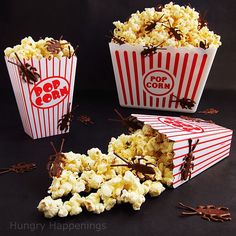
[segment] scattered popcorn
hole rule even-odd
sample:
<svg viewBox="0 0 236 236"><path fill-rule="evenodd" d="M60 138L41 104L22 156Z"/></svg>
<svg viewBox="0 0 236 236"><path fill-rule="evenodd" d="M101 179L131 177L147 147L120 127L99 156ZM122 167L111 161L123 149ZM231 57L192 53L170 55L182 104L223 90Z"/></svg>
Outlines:
<svg viewBox="0 0 236 236"><path fill-rule="evenodd" d="M52 183L48 192L51 196L46 197L39 203L38 207L39 211L43 212L45 217L50 218L56 216L63 217L80 214L84 208L89 211L99 214L106 210L110 210L117 204L126 203L130 203L134 210L139 210L145 201L145 195L148 194L153 197L159 196L165 189L164 185L171 185L173 178L172 168L173 150L173 141L169 140L166 136L154 130L148 125L144 125L143 128L129 135L122 134L117 138L112 138L108 146L108 154L103 154L99 149L95 148L88 150L87 155L76 154L72 152L67 153L63 153L65 157L64 161L63 170L60 177L53 177ZM149 174L141 173L134 168L128 167L127 162L133 164L138 163L144 166L151 168L153 174ZM73 196L67 201L63 202L61 196L67 196L69 193Z"/></svg>
<svg viewBox="0 0 236 236"><path fill-rule="evenodd" d="M50 197L52 196L48 196L41 200L38 206L38 210L41 212L43 212L45 217L47 218L51 218L57 215L61 206L63 205L63 203L61 199L54 200Z"/></svg>
<svg viewBox="0 0 236 236"><path fill-rule="evenodd" d="M132 15L126 22L122 23L119 21L112 22L115 26L113 34L114 35L113 42L115 42L119 39L126 43L133 45L141 44L147 46L156 46L160 45L162 47L170 46L177 47L199 47L201 42L209 44L209 47L217 47L221 45L220 36L209 30L207 26L200 23L200 15L195 9L188 6L180 6L171 2L168 4L164 5L162 10L155 11L155 8L147 8L141 12L138 11ZM180 40L174 35L173 31L180 35ZM170 28L174 29L171 32Z"/></svg>
<svg viewBox="0 0 236 236"><path fill-rule="evenodd" d="M62 57L69 57L74 53L74 49L72 45L67 41L62 39L57 41L59 41L61 45L61 48L57 51L51 51L47 49L49 42L54 40L53 38L47 37L45 39L41 39L37 41L34 41L32 37L28 36L21 40L21 44L19 45L14 46L13 48L9 47L8 47L4 50L5 56L9 58L10 59L15 59L16 57L15 53L18 53L17 54L22 61L24 59L29 60L34 57L34 58L38 59L45 58L50 59L53 57L61 58ZM70 51L69 49L70 46Z"/></svg>

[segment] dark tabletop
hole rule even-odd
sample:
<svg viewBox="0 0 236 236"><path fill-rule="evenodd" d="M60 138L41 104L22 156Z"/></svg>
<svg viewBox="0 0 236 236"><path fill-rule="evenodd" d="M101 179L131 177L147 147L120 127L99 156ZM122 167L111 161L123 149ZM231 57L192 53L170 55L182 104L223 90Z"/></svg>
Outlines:
<svg viewBox="0 0 236 236"><path fill-rule="evenodd" d="M12 173L0 175L0 235L25 235L30 234L57 235L90 235L94 234L99 235L189 235L235 235L236 231L236 175L235 140L233 139L230 156L185 184L176 189L168 189L158 197L154 198L147 197L146 201L142 206L140 211L134 211L130 205L119 205L110 210L98 215L89 212L85 210L78 216L62 218L46 219L37 211L37 206L40 200L46 196L50 181L45 167L49 155L53 152L49 143L51 140L60 145L62 136L56 136L37 140L33 140L26 135L23 130L15 101L12 92L1 91L0 96L1 101L0 130L0 166L4 167L22 161L38 163L35 171L19 175ZM126 131L117 123L112 123L107 119L116 117L112 109L117 108L124 114L139 113L169 115L180 115L180 113L166 112L147 110L120 108L117 99L116 92L99 91L83 91L75 94L74 103L80 105L75 115L84 114L88 115L95 121L94 125L86 126L74 120L70 134L64 136L66 140L64 150L82 153L93 147L98 147L105 153L111 137L115 137ZM234 130L236 126L236 108L234 104L236 97L236 93L232 91L215 91L209 90L204 92L202 99L199 106L199 110L212 107L219 109L220 113L213 115L192 114L192 116L213 120L218 124ZM179 216L180 211L176 206L179 201L192 206L208 204L223 205L229 207L232 215L232 221L224 223L212 223L195 216L183 218Z"/></svg>

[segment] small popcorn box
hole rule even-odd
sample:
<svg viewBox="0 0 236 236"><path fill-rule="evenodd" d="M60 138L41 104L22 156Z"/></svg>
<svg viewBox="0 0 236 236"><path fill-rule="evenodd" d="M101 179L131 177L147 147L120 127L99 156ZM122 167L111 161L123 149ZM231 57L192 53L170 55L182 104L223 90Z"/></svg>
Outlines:
<svg viewBox="0 0 236 236"><path fill-rule="evenodd" d="M60 134L69 132L69 122L66 122L65 115L71 111L74 87L77 58L78 57L74 56L70 58L64 56L60 59L56 58L49 59L43 58L39 60L34 58L28 61L24 60L20 61L16 59L9 59L5 57L6 62L9 74L14 92L20 115L23 124L24 130L31 138L36 139ZM25 73L20 66L23 66L32 75L31 73L35 74L38 78L37 82L29 81Z"/></svg>
<svg viewBox="0 0 236 236"><path fill-rule="evenodd" d="M140 121L151 126L153 129L157 130L161 133L165 134L168 138L174 142L173 149L174 154L173 163L173 182L172 186L175 188L179 186L202 172L228 156L229 156L233 131L213 123L199 122L188 120L178 117L173 117L149 115L133 114L131 115L135 117Z"/></svg>
<svg viewBox="0 0 236 236"><path fill-rule="evenodd" d="M141 45L134 46L127 44L118 45L112 42L109 45L113 66L120 105L126 107L133 107L151 109L175 111L192 113L196 111L211 67L217 50L216 46L207 49L197 48L186 48L182 47L178 48L170 47L158 49L152 48L150 52Z"/></svg>

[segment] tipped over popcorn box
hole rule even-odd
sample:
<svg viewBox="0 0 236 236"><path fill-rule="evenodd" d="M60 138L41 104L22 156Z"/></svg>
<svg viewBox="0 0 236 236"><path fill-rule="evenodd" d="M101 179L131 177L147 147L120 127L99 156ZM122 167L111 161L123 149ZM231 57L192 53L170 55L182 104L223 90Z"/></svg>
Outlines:
<svg viewBox="0 0 236 236"><path fill-rule="evenodd" d="M136 11L126 22L122 23L120 21L114 22L115 28L113 34L112 40L109 45L113 66L120 105L126 107L132 107L153 109L186 112L192 113L196 111L210 71L217 49L221 44L220 37L208 29L207 24L194 8L186 7L181 7L172 3L156 8L147 8L142 12Z"/></svg>
<svg viewBox="0 0 236 236"><path fill-rule="evenodd" d="M172 159L173 167L173 177L172 186L175 188L204 171L228 156L229 156L233 131L213 123L208 123L203 120L196 121L177 117L173 117L149 115L133 114L132 116L136 117L140 121L147 125L149 125L155 130L162 134L166 135L169 141L174 143L173 144L171 152L174 154Z"/></svg>
<svg viewBox="0 0 236 236"><path fill-rule="evenodd" d="M64 40L56 40L49 38L36 42L30 37L21 40L22 44L5 50L5 59L18 107L24 130L28 135L34 139L56 135L69 132L70 121L63 118L71 111L75 78L77 58L74 54L74 50L72 46L68 47L69 43Z"/></svg>

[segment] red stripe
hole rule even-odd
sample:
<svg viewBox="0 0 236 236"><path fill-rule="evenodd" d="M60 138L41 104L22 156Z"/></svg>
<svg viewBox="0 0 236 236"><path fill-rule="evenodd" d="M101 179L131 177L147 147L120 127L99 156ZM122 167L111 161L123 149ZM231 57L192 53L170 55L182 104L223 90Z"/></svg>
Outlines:
<svg viewBox="0 0 236 236"><path fill-rule="evenodd" d="M20 91L21 89L21 78L18 78L18 66L16 66L8 64L9 66L10 67L11 67L12 74L14 77L14 78L18 85ZM23 106L24 109L22 110L24 114L24 115L23 119L26 121L24 122L26 126L25 128L23 124L23 126L25 130L30 131L30 127L29 120L27 118L26 106ZM21 101L23 101L24 100L23 93L19 93L20 97L21 97ZM14 60L13 60L16 64L18 62ZM22 121L23 123L23 120Z"/></svg>
<svg viewBox="0 0 236 236"><path fill-rule="evenodd" d="M133 52L133 60L134 72L135 78L136 92L137 100L137 104L140 105L140 100L139 87L138 72L137 65L137 61L136 52Z"/></svg>
<svg viewBox="0 0 236 236"><path fill-rule="evenodd" d="M32 104L30 104L31 108L32 116L33 116L34 126L36 134L36 138L38 138L38 134L36 125L36 121L34 113L34 108ZM30 97L30 90L29 83L27 83L28 93ZM23 59L23 63L25 64L25 59Z"/></svg>
<svg viewBox="0 0 236 236"><path fill-rule="evenodd" d="M166 59L166 69L169 70L170 64L170 57L171 55L168 51Z"/></svg>
<svg viewBox="0 0 236 236"><path fill-rule="evenodd" d="M124 51L124 55L126 70L127 75L128 83L130 98L131 105L135 104L134 103L133 100L132 87L130 73L129 63L128 59L128 55L127 51Z"/></svg>
<svg viewBox="0 0 236 236"><path fill-rule="evenodd" d="M55 105L52 109L53 115L53 119L52 117L53 123L53 135L57 134L55 132ZM52 61L53 59L52 64L53 68L52 72L52 76L54 76L54 62L55 58L53 57Z"/></svg>
<svg viewBox="0 0 236 236"><path fill-rule="evenodd" d="M229 140L222 141L218 143L214 144L210 146L205 147L201 149L199 149L193 152L195 153L208 149L214 147L218 145L220 145L226 142L231 141L231 139L227 139ZM183 154L183 155L175 157L172 159L174 160L184 157L186 154Z"/></svg>
<svg viewBox="0 0 236 236"><path fill-rule="evenodd" d="M228 148L224 150L219 153L215 154L217 155L222 153L228 150L229 150L230 146L230 142L229 144L226 144L226 145L213 150L207 153L205 153L202 155L195 158L194 157L194 161L199 159L203 157L213 153L220 150L221 149L225 148L226 147ZM175 169L181 166L182 166L182 165L184 162L181 163L173 167L175 168L172 169ZM178 173L173 176L176 176L178 174L180 173Z"/></svg>
<svg viewBox="0 0 236 236"><path fill-rule="evenodd" d="M72 74L74 59L74 58L73 56L71 60L70 75L70 80L69 83L71 87ZM67 109L69 109L69 108L68 105L69 107L70 98L70 94L69 92L68 98L68 102ZM71 102L70 112L72 109L72 104ZM70 86L70 91L72 89Z"/></svg>
<svg viewBox="0 0 236 236"><path fill-rule="evenodd" d="M143 56L141 56L141 61L142 71L142 75L144 75L145 71L145 57Z"/></svg>
<svg viewBox="0 0 236 236"><path fill-rule="evenodd" d="M186 134L180 134L168 136L168 138L172 138L178 136L182 136L191 135L191 132L190 134L184 133ZM215 131L225 130L225 128L221 127L223 128L217 129ZM213 130L212 130L211 131L207 131L203 133L214 132ZM195 132L194 134L196 134ZM181 131L180 130L180 132L181 132ZM199 138L199 137L198 136L198 138Z"/></svg>
<svg viewBox="0 0 236 236"><path fill-rule="evenodd" d="M50 118L50 109L51 108L47 109L48 115L48 122L49 136L51 136L51 131ZM48 59L46 59L46 77L48 77Z"/></svg>
<svg viewBox="0 0 236 236"><path fill-rule="evenodd" d="M157 68L161 68L162 62L162 53L160 52L158 52L158 62L157 60L158 64L157 66L159 67Z"/></svg>
<svg viewBox="0 0 236 236"><path fill-rule="evenodd" d="M199 139L201 138L210 137L208 136L213 136L221 134L225 134L226 133L231 132L231 136L232 135L232 131L228 130L226 131L217 133L206 135L205 135L194 137ZM174 141L177 142L175 143L185 141L189 139L190 138L187 138L183 139Z"/></svg>
<svg viewBox="0 0 236 236"><path fill-rule="evenodd" d="M33 136L32 126L30 121L28 107L27 107L25 95L22 83L23 83L22 78L21 78L19 69L17 66L18 75L20 82L22 93L24 98L24 102L26 109L28 119L30 127L31 135L32 138ZM15 63L18 63L16 60Z"/></svg>
<svg viewBox="0 0 236 236"><path fill-rule="evenodd" d="M158 109L159 105L159 98L156 98L156 106Z"/></svg>
<svg viewBox="0 0 236 236"><path fill-rule="evenodd" d="M150 69L154 68L153 67L153 55L152 53L149 57L150 61Z"/></svg>
<svg viewBox="0 0 236 236"><path fill-rule="evenodd" d="M227 135L223 136L208 140L204 141L199 141L198 145L205 143L211 142L217 140L222 139L227 137L231 137L233 135L229 134L231 135ZM174 149L174 151L180 150L184 148L188 148L188 144L187 146L184 146Z"/></svg>
<svg viewBox="0 0 236 236"><path fill-rule="evenodd" d="M194 100L198 89L199 84L201 79L202 73L203 73L207 58L207 54L204 54L201 64L197 78L194 89L191 99Z"/></svg>
<svg viewBox="0 0 236 236"><path fill-rule="evenodd" d="M40 131L39 129L40 133L40 137L44 136L42 134L41 120L40 115L39 108L35 108L37 111L39 121L39 125ZM32 59L31 57L31 62L33 68L34 66L34 64ZM32 106L33 108L33 105Z"/></svg>
<svg viewBox="0 0 236 236"><path fill-rule="evenodd" d="M176 76L178 67L179 59L180 54L178 53L176 53L175 57L174 70L174 76Z"/></svg>
<svg viewBox="0 0 236 236"><path fill-rule="evenodd" d="M169 98L169 102L168 107L170 108L172 103L173 97L173 93L171 93Z"/></svg>
<svg viewBox="0 0 236 236"><path fill-rule="evenodd" d="M46 138L46 126L45 115L45 111L43 108L43 112L44 124L44 135ZM39 66L40 76L40 80L42 80L42 76L41 67L41 62L39 59Z"/></svg>
<svg viewBox="0 0 236 236"><path fill-rule="evenodd" d="M184 132L186 133L180 134L177 136L188 135L188 134L193 132L190 131L190 132L179 129L179 131L176 127L176 131L170 132L168 132L169 134L174 133L178 133L182 132L180 133ZM204 130L204 133L211 132L211 131L215 131L223 129L223 127L219 127L221 126L218 127L213 129L206 131L208 130ZM170 136L168 137L172 137L174 136Z"/></svg>
<svg viewBox="0 0 236 236"><path fill-rule="evenodd" d="M147 92L143 91L143 98L144 106L146 106L146 93Z"/></svg>
<svg viewBox="0 0 236 236"><path fill-rule="evenodd" d="M179 99L181 94L183 83L185 75L187 64L188 60L188 56L190 56L186 53L184 57L183 65L182 67L182 71L181 73L179 85L177 95L177 99ZM177 108L179 104L177 101L175 104L175 108Z"/></svg>
<svg viewBox="0 0 236 236"><path fill-rule="evenodd" d="M120 59L119 52L117 51L115 51L116 58L118 69L120 79L122 91L124 99L124 103L127 104L127 99L125 89L123 76L122 71Z"/></svg>
<svg viewBox="0 0 236 236"><path fill-rule="evenodd" d="M166 97L163 97L162 100L162 106L164 109L166 101Z"/></svg>
<svg viewBox="0 0 236 236"><path fill-rule="evenodd" d="M221 159L222 157L222 159L230 154L228 153L230 152L228 152L224 154L210 162L203 166L198 169L197 169L194 171L193 171L191 175L192 175L204 168ZM176 181L172 184L174 185L179 182L182 181L184 181L180 179Z"/></svg>
<svg viewBox="0 0 236 236"><path fill-rule="evenodd" d="M150 96L150 105L152 108L153 104L153 98L154 97Z"/></svg>
<svg viewBox="0 0 236 236"><path fill-rule="evenodd" d="M186 88L184 97L187 98L188 96L188 92L189 92L193 77L194 72L196 65L198 57L198 54L194 54L193 60L190 72L188 81L187 86Z"/></svg>
<svg viewBox="0 0 236 236"><path fill-rule="evenodd" d="M61 104L60 102L57 106L57 112L58 110L57 115L57 122L56 127L57 133L58 135L60 131L59 130L57 127L58 126L58 122L60 118L59 116L60 112L60 104ZM61 60L59 60L59 77L61 74Z"/></svg>

